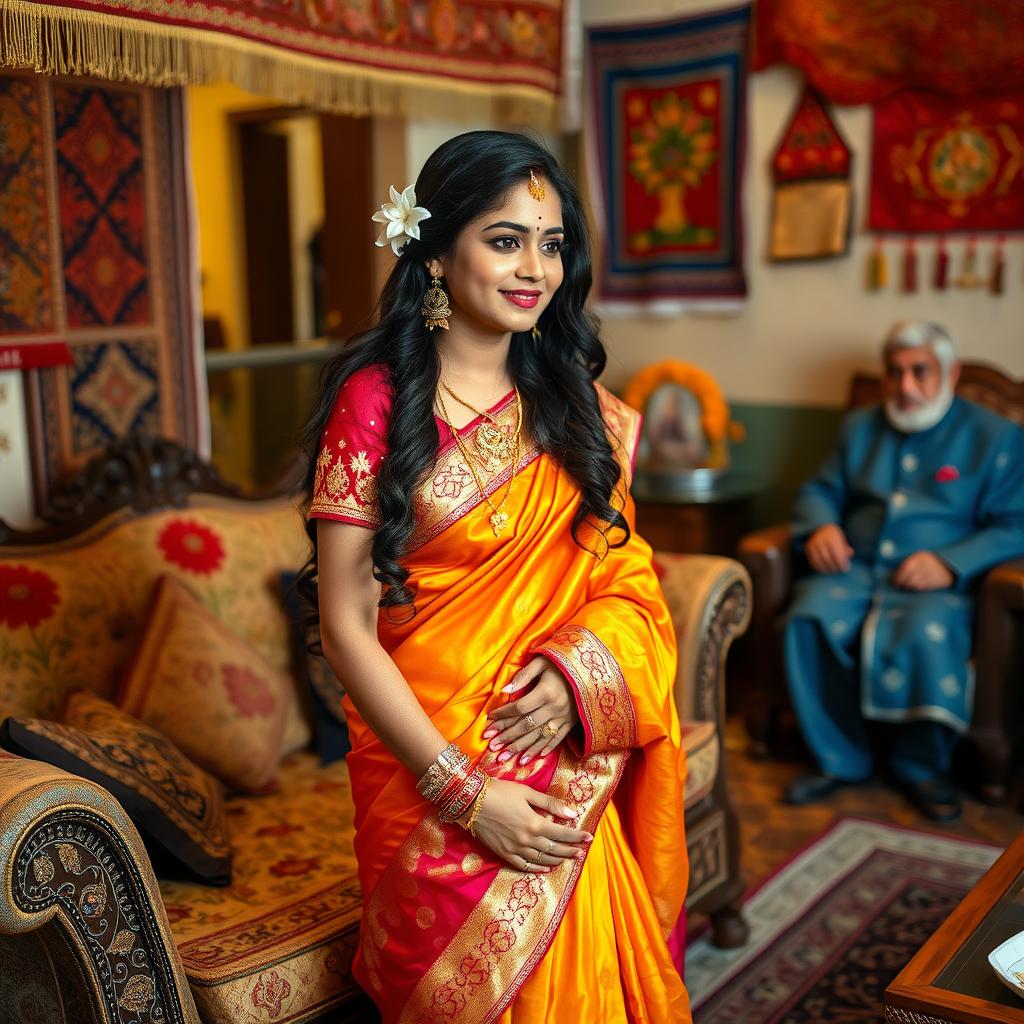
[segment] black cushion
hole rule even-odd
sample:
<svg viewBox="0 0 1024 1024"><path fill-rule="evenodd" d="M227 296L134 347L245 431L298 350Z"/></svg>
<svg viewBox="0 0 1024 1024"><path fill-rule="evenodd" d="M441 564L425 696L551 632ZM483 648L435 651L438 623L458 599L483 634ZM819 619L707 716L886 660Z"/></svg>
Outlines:
<svg viewBox="0 0 1024 1024"><path fill-rule="evenodd" d="M170 739L87 690L73 690L67 698L63 723L42 719L6 718L0 728L0 747L23 757L43 761L104 786L119 802L138 829L153 858L154 866L167 864L180 865L201 881L220 886L231 884L231 857L221 784L182 753Z"/></svg>

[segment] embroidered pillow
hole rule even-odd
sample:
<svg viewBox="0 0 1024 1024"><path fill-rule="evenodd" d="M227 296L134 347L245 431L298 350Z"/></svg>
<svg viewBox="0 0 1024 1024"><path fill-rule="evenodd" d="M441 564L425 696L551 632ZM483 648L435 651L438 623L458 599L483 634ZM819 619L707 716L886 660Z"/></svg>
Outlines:
<svg viewBox="0 0 1024 1024"><path fill-rule="evenodd" d="M158 581L141 643L127 671L118 698L119 706L171 738L189 757L234 790L258 794L274 787L287 714L294 688L291 678L268 664L249 644L226 627L174 577L164 576Z"/></svg>
<svg viewBox="0 0 1024 1024"><path fill-rule="evenodd" d="M314 747L324 765L343 758L351 748L345 717L341 702L345 689L325 659L308 651L306 632L302 624L303 613L302 600L294 585L297 574L285 571L280 577L280 587L284 608L292 627L292 639L294 674L305 683L313 714Z"/></svg>
<svg viewBox="0 0 1024 1024"><path fill-rule="evenodd" d="M41 760L99 784L110 791L136 825L154 857L159 849L207 883L223 886L231 883L231 855L220 783L188 759L169 739L87 690L76 690L68 694L63 724L43 719L7 718L0 727L0 746L21 756Z"/></svg>

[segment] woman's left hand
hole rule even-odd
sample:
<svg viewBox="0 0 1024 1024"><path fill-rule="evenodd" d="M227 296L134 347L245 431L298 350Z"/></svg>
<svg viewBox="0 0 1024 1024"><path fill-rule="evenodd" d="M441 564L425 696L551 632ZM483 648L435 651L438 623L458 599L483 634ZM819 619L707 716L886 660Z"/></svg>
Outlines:
<svg viewBox="0 0 1024 1024"><path fill-rule="evenodd" d="M515 694L534 684L525 695L488 713L489 724L482 737L490 740L490 750L500 750L498 761L508 761L518 755L518 764L524 765L551 752L580 721L573 692L564 675L546 656L538 655L514 675L502 692Z"/></svg>

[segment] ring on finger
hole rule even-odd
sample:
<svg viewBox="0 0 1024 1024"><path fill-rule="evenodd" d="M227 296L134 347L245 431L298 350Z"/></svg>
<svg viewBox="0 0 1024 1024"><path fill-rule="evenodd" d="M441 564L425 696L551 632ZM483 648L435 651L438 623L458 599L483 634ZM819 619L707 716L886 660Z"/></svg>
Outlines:
<svg viewBox="0 0 1024 1024"><path fill-rule="evenodd" d="M532 713L528 713L524 718L524 721L531 731L537 728L537 723Z"/></svg>
<svg viewBox="0 0 1024 1024"><path fill-rule="evenodd" d="M553 720L549 720L542 728L542 732L546 735L552 738L557 735L560 729L560 725Z"/></svg>
<svg viewBox="0 0 1024 1024"><path fill-rule="evenodd" d="M544 851L544 855L550 855L551 850L554 844L554 840L548 840L547 845Z"/></svg>

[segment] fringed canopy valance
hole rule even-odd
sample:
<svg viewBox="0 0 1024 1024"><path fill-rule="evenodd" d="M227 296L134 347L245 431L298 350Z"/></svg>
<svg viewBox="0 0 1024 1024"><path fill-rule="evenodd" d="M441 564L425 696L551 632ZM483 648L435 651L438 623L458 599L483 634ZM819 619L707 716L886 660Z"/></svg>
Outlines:
<svg viewBox="0 0 1024 1024"><path fill-rule="evenodd" d="M562 40L562 0L533 0L527 3L498 0L377 0L67 0L43 4L25 0L0 0L0 65L31 68L49 74L82 74L159 86L200 84L227 78L245 89L282 100L355 115L413 113L425 98L474 94L493 100L506 116L539 123L553 119L559 90Z"/></svg>

